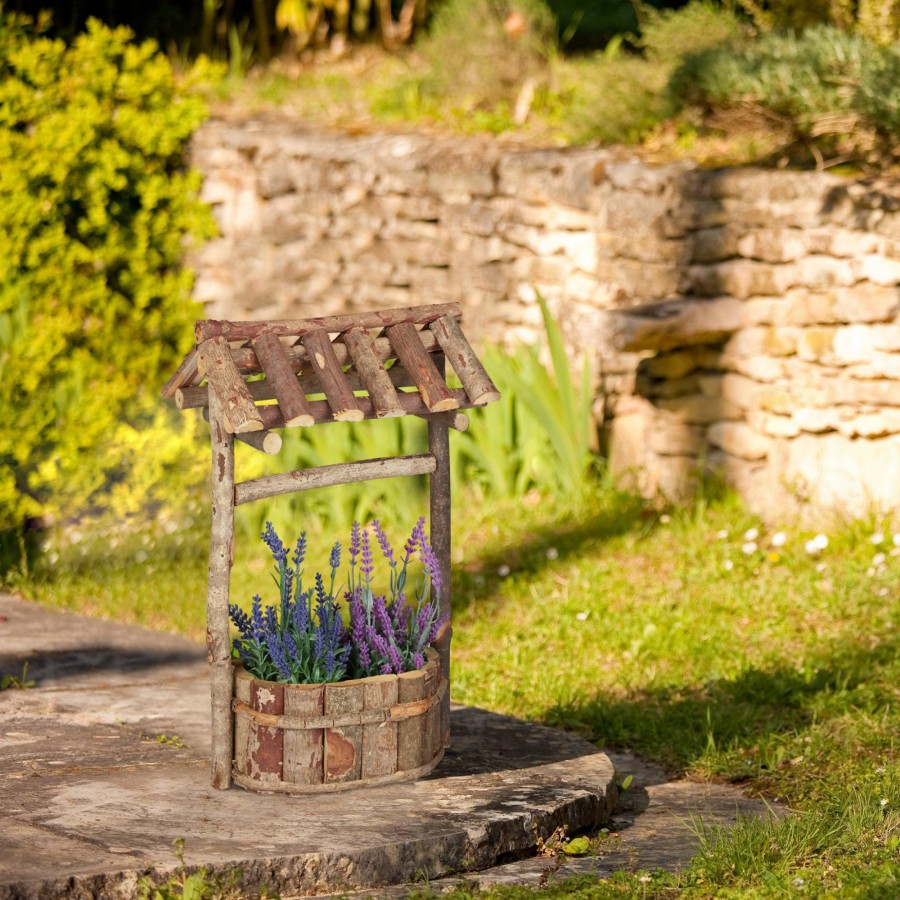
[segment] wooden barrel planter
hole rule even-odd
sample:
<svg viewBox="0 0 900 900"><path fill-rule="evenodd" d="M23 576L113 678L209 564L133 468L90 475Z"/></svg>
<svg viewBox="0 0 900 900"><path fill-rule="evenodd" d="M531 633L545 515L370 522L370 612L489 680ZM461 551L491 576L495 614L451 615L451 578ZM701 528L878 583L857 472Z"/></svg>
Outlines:
<svg viewBox="0 0 900 900"><path fill-rule="evenodd" d="M239 665L234 682L235 750L233 780L250 791L301 794L339 791L351 788L414 780L432 772L444 754L441 724L441 701L447 690L436 651L428 649L424 668L398 675L383 675L336 683L307 685L286 684L257 680Z"/></svg>

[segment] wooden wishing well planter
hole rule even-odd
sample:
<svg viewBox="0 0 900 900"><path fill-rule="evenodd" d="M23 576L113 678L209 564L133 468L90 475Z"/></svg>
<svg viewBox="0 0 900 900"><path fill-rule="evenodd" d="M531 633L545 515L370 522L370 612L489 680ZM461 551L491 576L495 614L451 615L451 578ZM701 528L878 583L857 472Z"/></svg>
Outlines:
<svg viewBox="0 0 900 900"><path fill-rule="evenodd" d="M263 322L197 321L194 346L161 391L182 409L201 409L210 424L212 451L212 518L207 609L207 641L211 672L212 742L212 785L225 790L233 780L249 789L299 794L418 778L435 768L449 740L449 693L450 627L437 639L423 670L325 685L288 685L258 681L232 662L229 626L230 573L233 562L234 510L237 505L290 492L396 476L429 474L431 539L443 583L440 615L450 615L450 506L449 429L466 430L469 422L462 410L490 403L501 396L460 329L461 307L455 303L306 319ZM417 455L344 462L235 482L234 439L267 453L278 454L282 443L278 428L416 415L428 421L428 452ZM463 387L449 387L445 374L447 360Z"/></svg>

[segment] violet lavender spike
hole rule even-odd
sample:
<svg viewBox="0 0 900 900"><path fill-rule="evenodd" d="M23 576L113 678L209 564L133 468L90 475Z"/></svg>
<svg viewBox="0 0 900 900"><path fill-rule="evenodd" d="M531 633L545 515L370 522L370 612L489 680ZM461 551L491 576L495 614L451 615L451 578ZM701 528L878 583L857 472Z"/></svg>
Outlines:
<svg viewBox="0 0 900 900"><path fill-rule="evenodd" d="M339 542L335 542L332 548L329 560L329 564L333 571L340 567L341 544Z"/></svg>
<svg viewBox="0 0 900 900"><path fill-rule="evenodd" d="M258 640L261 640L265 631L265 627L262 616L261 610L262 598L258 594L253 596L251 610L251 620L253 633L253 637Z"/></svg>
<svg viewBox="0 0 900 900"><path fill-rule="evenodd" d="M381 550L390 567L396 566L396 562L393 550L379 520L375 519L371 523L374 530Z"/></svg>
<svg viewBox="0 0 900 900"><path fill-rule="evenodd" d="M419 544L426 571L430 576L434 596L439 598L442 585L442 579L439 562L425 535L423 530L420 537Z"/></svg>
<svg viewBox="0 0 900 900"><path fill-rule="evenodd" d="M302 532L297 541L294 553L292 557L292 561L295 567L299 569L305 558L307 543L307 536L306 532Z"/></svg>
<svg viewBox="0 0 900 900"><path fill-rule="evenodd" d="M423 516L418 519L409 538L404 546L404 563L408 562L410 558L414 555L424 533L425 517Z"/></svg>
<svg viewBox="0 0 900 900"><path fill-rule="evenodd" d="M351 529L351 534L349 551L350 559L350 565L355 567L357 555L359 555L360 547L360 522L353 522Z"/></svg>
<svg viewBox="0 0 900 900"><path fill-rule="evenodd" d="M361 564L360 571L367 584L371 581L371 577L374 570L374 566L368 531L362 533L362 541Z"/></svg>
<svg viewBox="0 0 900 900"><path fill-rule="evenodd" d="M287 558L287 551L278 535L277 535L271 522L267 520L265 528L260 537L272 553L273 558L279 565L283 565Z"/></svg>

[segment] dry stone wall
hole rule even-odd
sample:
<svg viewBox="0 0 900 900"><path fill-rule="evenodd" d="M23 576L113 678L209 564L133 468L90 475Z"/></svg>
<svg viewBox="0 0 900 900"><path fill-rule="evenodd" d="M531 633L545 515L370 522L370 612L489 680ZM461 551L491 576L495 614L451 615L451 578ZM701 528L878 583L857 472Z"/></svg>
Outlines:
<svg viewBox="0 0 900 900"><path fill-rule="evenodd" d="M703 467L723 473L757 512L770 519L816 515L835 508L854 515L900 507L900 192L894 181L849 182L834 175L748 169L702 170L690 164L651 165L604 150L533 150L474 140L435 139L419 135L351 135L310 132L286 121L209 122L194 139L193 162L205 175L204 196L215 208L222 236L198 254L196 295L212 318L283 318L454 300L463 304L467 332L485 340L534 341L541 330L535 290L547 297L575 354L587 352L595 366L598 388L597 415L612 466L646 493L684 496Z"/></svg>

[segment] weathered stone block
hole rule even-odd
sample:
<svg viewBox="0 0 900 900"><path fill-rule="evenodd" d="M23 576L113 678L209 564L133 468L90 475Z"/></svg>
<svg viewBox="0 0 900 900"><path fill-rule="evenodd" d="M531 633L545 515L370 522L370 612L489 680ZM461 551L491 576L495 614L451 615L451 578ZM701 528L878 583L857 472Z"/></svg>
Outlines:
<svg viewBox="0 0 900 900"><path fill-rule="evenodd" d="M896 318L900 311L900 291L897 287L880 285L863 282L848 288L836 288L831 293L832 303L831 310L835 320L849 323L862 322L883 322Z"/></svg>
<svg viewBox="0 0 900 900"><path fill-rule="evenodd" d="M746 260L733 260L727 262L703 266L691 266L688 270L689 283L693 292L701 296L730 295L741 300L753 296L780 296L788 286L784 267Z"/></svg>
<svg viewBox="0 0 900 900"><path fill-rule="evenodd" d="M661 420L655 423L649 432L650 440L650 448L657 454L664 456L697 456L706 446L703 427Z"/></svg>
<svg viewBox="0 0 900 900"><path fill-rule="evenodd" d="M646 361L643 367L650 376L657 378L675 380L681 380L685 376L699 367L699 362L696 354L687 350L678 350L680 351L664 352Z"/></svg>
<svg viewBox="0 0 900 900"><path fill-rule="evenodd" d="M722 386L722 397L734 406L744 410L752 410L758 408L761 388L758 382L739 374L729 373L724 376Z"/></svg>
<svg viewBox="0 0 900 900"><path fill-rule="evenodd" d="M896 485L900 482L900 438L896 435L874 440L853 439L835 433L819 436L805 435L783 443L776 463L781 483L817 508L825 510L841 510L852 517L894 511L897 503Z"/></svg>
<svg viewBox="0 0 900 900"><path fill-rule="evenodd" d="M712 423L706 430L707 439L711 444L720 448L729 454L742 459L753 460L763 459L768 455L771 444L771 439L757 432L744 422L725 421Z"/></svg>
<svg viewBox="0 0 900 900"><path fill-rule="evenodd" d="M750 411L747 416L747 423L754 430L766 436L778 438L791 438L800 434L800 429L796 422L789 416L776 415L755 411Z"/></svg>
<svg viewBox="0 0 900 900"><path fill-rule="evenodd" d="M736 229L731 225L705 228L694 231L690 238L691 254L690 261L694 263L711 263L725 261L737 255L738 237Z"/></svg>
<svg viewBox="0 0 900 900"><path fill-rule="evenodd" d="M742 418L742 410L728 402L717 398L711 398L701 394L696 394L672 398L661 398L656 401L656 407L668 414L672 421L694 424L706 425L721 420L738 420Z"/></svg>
<svg viewBox="0 0 900 900"><path fill-rule="evenodd" d="M763 230L752 231L742 236L736 243L737 253L745 258L770 263L784 263L799 259L808 252L803 232L796 229L783 229Z"/></svg>
<svg viewBox="0 0 900 900"><path fill-rule="evenodd" d="M817 361L831 357L836 333L836 328L806 328L801 334L797 346L797 354L803 361Z"/></svg>
<svg viewBox="0 0 900 900"><path fill-rule="evenodd" d="M900 409L895 408L882 410L876 413L862 414L838 423L837 429L843 436L851 437L877 438L900 433Z"/></svg>

